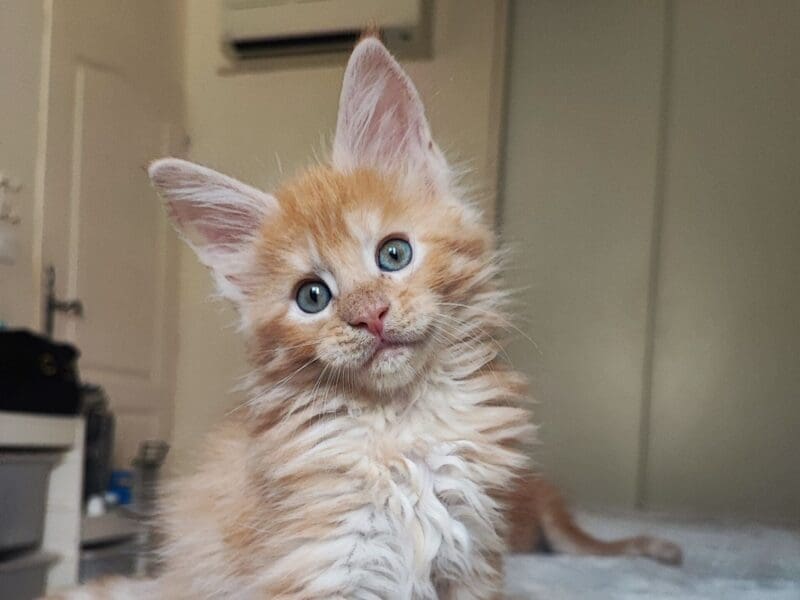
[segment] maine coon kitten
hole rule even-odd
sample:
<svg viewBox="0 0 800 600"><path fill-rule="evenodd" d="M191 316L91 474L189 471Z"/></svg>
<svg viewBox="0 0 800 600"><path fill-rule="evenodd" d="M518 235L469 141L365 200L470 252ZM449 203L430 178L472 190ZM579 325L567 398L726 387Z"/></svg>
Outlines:
<svg viewBox="0 0 800 600"><path fill-rule="evenodd" d="M111 580L59 596L74 599L216 598L290 600L333 599L487 599L500 597L507 538L516 550L530 550L540 525L548 522L555 506L535 500L524 447L533 435L527 412L521 407L523 379L498 361L497 331L505 325L493 237L471 205L460 197L445 159L433 141L417 91L404 72L377 39L369 37L357 44L345 73L331 163L307 171L270 195L206 168L170 157L153 163L148 171L179 231L213 273L220 293L237 305L253 368L247 406L210 438L204 467L168 492L163 502L164 574L155 581Z"/></svg>
<svg viewBox="0 0 800 600"><path fill-rule="evenodd" d="M527 412L519 406L524 381L497 360L499 348L492 336L503 323L493 236L474 207L460 197L447 163L431 135L418 93L405 73L377 39L369 36L356 46L345 73L331 163L312 168L270 195L206 168L172 158L155 161L148 171L176 226L212 272L221 294L237 304L253 367L248 405L212 438L203 468L180 484L164 499L165 572L156 582L114 582L73 592L73 598L369 599L495 598L501 591L505 530L501 495L528 463L522 448L533 434Z"/></svg>

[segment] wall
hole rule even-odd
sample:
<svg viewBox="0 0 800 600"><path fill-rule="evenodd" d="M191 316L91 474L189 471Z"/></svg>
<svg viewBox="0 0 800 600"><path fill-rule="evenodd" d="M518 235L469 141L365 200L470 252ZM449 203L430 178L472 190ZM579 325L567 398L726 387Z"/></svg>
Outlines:
<svg viewBox="0 0 800 600"><path fill-rule="evenodd" d="M512 347L512 359L532 376L543 443L535 455L545 469L581 502L643 507L716 515L728 513L800 521L800 481L796 472L800 449L800 278L798 274L800 215L799 141L800 65L800 6L790 0L761 4L682 0L590 3L538 0L513 3L505 194L502 212L503 236L518 249L512 264L512 281L521 288L521 328L538 343L538 353L525 341Z"/></svg>
<svg viewBox="0 0 800 600"><path fill-rule="evenodd" d="M346 57L321 65L290 69L270 68L237 73L227 71L219 47L217 3L210 0L193 0L186 3L185 78L188 128L191 138L190 158L267 189L282 177L313 161L314 151L321 155L334 128L340 86ZM434 59L406 65L424 98L435 135L449 155L473 170L471 178L489 213L493 207L502 81L502 57L504 50L505 2L487 3L480 0L438 0L434 17ZM210 278L188 249L183 248L180 299L180 345L175 413L173 464L178 471L188 467L203 434L242 398L231 391L240 375L246 371L239 338L233 330L234 315L230 307L210 302Z"/></svg>
<svg viewBox="0 0 800 600"><path fill-rule="evenodd" d="M37 205L36 179L40 85L44 34L46 26L43 2L23 0L7 0L0 3L0 40L5 48L14 48L14 52L6 51L0 52L0 80L3 92L0 96L0 172L17 180L23 186L19 193L9 196L22 222L15 228L18 241L17 259L13 266L0 263L0 319L12 326L37 327L39 320L39 271L36 267L36 249Z"/></svg>

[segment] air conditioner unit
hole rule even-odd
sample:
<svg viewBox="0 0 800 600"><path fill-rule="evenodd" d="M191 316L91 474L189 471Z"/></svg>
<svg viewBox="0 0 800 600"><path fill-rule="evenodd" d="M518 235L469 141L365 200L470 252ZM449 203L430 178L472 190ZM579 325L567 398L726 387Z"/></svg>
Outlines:
<svg viewBox="0 0 800 600"><path fill-rule="evenodd" d="M403 57L423 57L430 54L430 20L433 0L223 0L222 9L223 41L229 55L237 60L319 54L349 51L367 26L374 25L380 28L385 43L396 54Z"/></svg>

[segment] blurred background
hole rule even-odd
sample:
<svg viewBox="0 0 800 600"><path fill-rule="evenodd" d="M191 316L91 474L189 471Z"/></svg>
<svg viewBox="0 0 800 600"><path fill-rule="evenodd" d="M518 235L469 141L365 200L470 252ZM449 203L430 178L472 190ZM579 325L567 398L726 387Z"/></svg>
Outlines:
<svg viewBox="0 0 800 600"><path fill-rule="evenodd" d="M728 516L792 525L800 524L800 17L797 0L606 0L595 2L555 0L304 0L0 0L0 319L7 331L25 328L68 342L80 350L80 378L101 386L116 424L109 468L129 469L144 440L168 442L167 477L193 468L204 434L243 398L234 388L247 368L232 309L212 301L210 276L169 229L143 170L150 159L169 154L188 157L266 189L322 156L333 132L343 68L359 24L374 16L421 92L434 134L452 162L468 170L466 180L512 253L507 280L517 290L511 359L531 380L541 441L534 458L578 505L615 509L643 509L704 518ZM32 426L0 413L0 435Z"/></svg>

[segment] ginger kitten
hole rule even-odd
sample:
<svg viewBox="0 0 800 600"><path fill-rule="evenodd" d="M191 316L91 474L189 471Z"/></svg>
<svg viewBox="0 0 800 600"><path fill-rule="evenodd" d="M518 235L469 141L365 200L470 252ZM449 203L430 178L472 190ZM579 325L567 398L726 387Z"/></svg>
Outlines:
<svg viewBox="0 0 800 600"><path fill-rule="evenodd" d="M204 467L168 493L163 503L164 573L156 582L113 581L74 592L74 598L111 598L360 599L495 598L502 588L502 556L506 547L501 495L529 463L522 448L533 435L527 412L518 405L524 390L522 378L499 362L493 336L504 321L500 308L504 294L496 288L497 263L492 233L481 223L478 211L460 196L447 163L432 137L418 93L405 73L378 40L369 36L357 45L346 68L331 163L312 168L269 195L206 168L173 158L155 161L148 171L176 226L214 276L220 293L237 305L253 368L247 406L211 438Z"/></svg>
<svg viewBox="0 0 800 600"><path fill-rule="evenodd" d="M405 73L377 39L368 36L357 45L346 68L331 162L303 173L270 195L206 168L173 158L155 161L148 171L175 225L213 275L220 293L237 305L252 364L248 404L210 438L204 467L169 490L163 502L164 572L154 581L111 580L69 593L67 598L213 598L290 600L487 599L500 597L507 532L505 514L510 494L529 468L524 449L534 433L522 404L524 380L498 360L497 332L505 325L493 235L454 185L453 175L431 134L418 93Z"/></svg>

